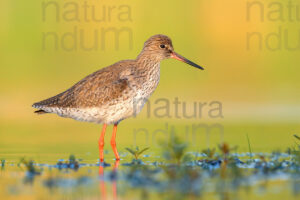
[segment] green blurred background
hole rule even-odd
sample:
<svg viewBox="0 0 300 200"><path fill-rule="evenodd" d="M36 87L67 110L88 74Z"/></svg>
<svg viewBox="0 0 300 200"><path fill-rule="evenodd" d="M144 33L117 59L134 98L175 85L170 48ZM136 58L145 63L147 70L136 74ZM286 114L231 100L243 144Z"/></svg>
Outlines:
<svg viewBox="0 0 300 200"><path fill-rule="evenodd" d="M163 61L161 65L161 80L158 88L150 100L152 106L151 110L155 110L155 99L164 98L169 100L171 113L175 112L172 103L176 97L187 104L189 113L193 112L193 102L209 103L217 101L222 103L223 118L219 117L213 118L209 117L210 105L204 106L201 118L185 119L176 119L172 113L170 118L148 117L145 109L137 118L126 120L120 124L117 139L120 151L124 151L124 147L135 145L157 147L156 140L169 138L172 127L179 136L191 143L195 151L223 142L217 130L211 132L209 140L204 130L199 130L195 136L185 131L195 124L203 123L209 126L219 123L224 129L224 140L233 146L238 145L240 151L248 151L247 135L248 133L253 151L263 151L267 152L278 149L283 150L294 144L292 135L299 133L300 104L299 55L300 48L299 27L300 20L296 19L295 10L290 14L287 1L259 1L231 0L225 1L207 0L176 1L146 0L80 1L71 0L59 1L16 1L1 0L0 6L0 156L9 159L18 158L22 155L40 156L47 155L52 159L73 153L93 159L97 158L97 142L101 129L100 125L84 123L49 115L38 116L33 113L32 103L49 97L63 91L85 76L101 68L123 59L134 59L141 50L146 39L155 34L161 33L171 37L176 51L205 68L201 71L174 60ZM143 133L134 135L134 130L145 128L149 133L148 140ZM165 129L167 123L169 129L166 135L161 133L153 134L156 130ZM82 43L87 47L91 47L96 42L98 49L82 49ZM106 139L108 144L111 130L109 128ZM107 144L108 156L114 157ZM294 47L299 47L291 51L287 45ZM119 47L115 47L115 42L119 40ZM294 0L294 4L299 6L298 1ZM98 21L92 18L93 12Z"/></svg>

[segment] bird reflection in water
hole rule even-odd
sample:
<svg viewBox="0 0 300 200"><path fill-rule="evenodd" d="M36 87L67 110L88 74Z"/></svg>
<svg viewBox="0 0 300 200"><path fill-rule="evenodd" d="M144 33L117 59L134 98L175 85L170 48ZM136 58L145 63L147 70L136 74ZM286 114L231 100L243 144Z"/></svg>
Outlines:
<svg viewBox="0 0 300 200"><path fill-rule="evenodd" d="M106 186L107 182L105 181L104 172L105 165L103 162L99 164L99 175L100 179L99 186L100 191L101 199L106 200L108 199L107 196L107 190ZM113 200L117 200L117 172L119 165L119 160L116 160L114 164L113 169L111 176L112 184L112 197Z"/></svg>

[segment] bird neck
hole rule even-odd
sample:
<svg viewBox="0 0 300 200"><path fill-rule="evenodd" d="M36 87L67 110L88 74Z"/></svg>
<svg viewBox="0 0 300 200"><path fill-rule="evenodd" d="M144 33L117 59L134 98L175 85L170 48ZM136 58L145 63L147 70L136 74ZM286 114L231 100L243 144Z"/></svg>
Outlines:
<svg viewBox="0 0 300 200"><path fill-rule="evenodd" d="M138 56L136 59L136 63L137 62L139 66L146 68L148 67L152 68L158 66L159 68L160 63L162 60L161 58L154 54L148 53L150 52L142 51Z"/></svg>

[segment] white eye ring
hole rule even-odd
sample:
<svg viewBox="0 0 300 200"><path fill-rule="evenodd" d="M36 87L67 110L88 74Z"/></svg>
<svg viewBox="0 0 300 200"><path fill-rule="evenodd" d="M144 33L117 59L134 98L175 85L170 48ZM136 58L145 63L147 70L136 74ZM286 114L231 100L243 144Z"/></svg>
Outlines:
<svg viewBox="0 0 300 200"><path fill-rule="evenodd" d="M163 43L162 45L161 43L160 48L162 48L162 49L166 47Z"/></svg>

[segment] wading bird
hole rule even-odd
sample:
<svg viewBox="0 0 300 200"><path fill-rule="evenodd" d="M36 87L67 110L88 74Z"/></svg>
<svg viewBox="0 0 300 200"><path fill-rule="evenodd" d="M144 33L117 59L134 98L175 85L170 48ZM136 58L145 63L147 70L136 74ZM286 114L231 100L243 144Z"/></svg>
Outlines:
<svg viewBox="0 0 300 200"><path fill-rule="evenodd" d="M67 90L53 97L33 104L34 108L39 109L34 112L39 114L50 113L54 113L62 117L71 118L77 120L98 123L103 125L102 131L98 142L100 161L103 162L104 158L103 152L104 144L104 138L107 125L114 124L113 131L111 140L111 144L116 160L120 159L116 146L116 139L117 125L123 120L139 113L146 102L158 85L160 77L160 62L165 59L173 58L186 63L199 69L203 68L180 55L175 52L170 38L164 35L154 35L145 42L142 51L135 60L124 60L99 70L89 75Z"/></svg>

